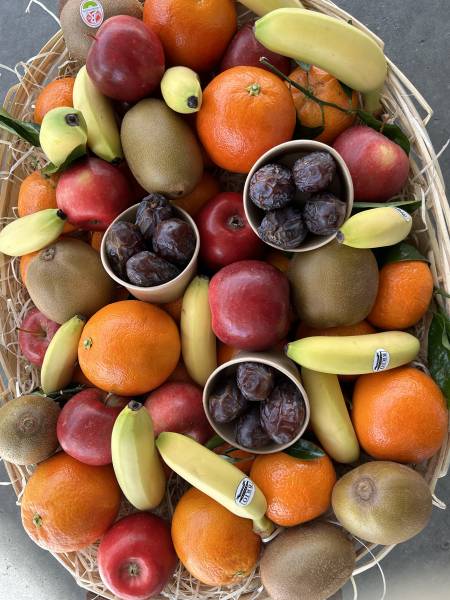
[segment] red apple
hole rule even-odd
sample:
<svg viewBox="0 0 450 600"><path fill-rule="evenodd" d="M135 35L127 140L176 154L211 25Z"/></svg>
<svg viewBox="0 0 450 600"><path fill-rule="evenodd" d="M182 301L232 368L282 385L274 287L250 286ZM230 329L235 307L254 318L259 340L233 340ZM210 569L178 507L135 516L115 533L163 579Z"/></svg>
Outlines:
<svg viewBox="0 0 450 600"><path fill-rule="evenodd" d="M212 316L212 327L215 334L223 343L240 349L258 351L271 348L287 335L290 325L290 301L288 280L284 274L270 264L260 261L242 261L231 264L219 271L211 280L209 291L209 300Z"/></svg>
<svg viewBox="0 0 450 600"><path fill-rule="evenodd" d="M264 250L264 244L254 232L247 221L244 209L242 195L232 192L219 194L210 200L201 210L195 219L199 230L201 243L200 250L200 258L207 267L213 270L217 270L234 262L249 259L260 258Z"/></svg>
<svg viewBox="0 0 450 600"><path fill-rule="evenodd" d="M408 179L410 165L408 156L402 148L382 134L369 127L359 125L350 128L343 132L335 141L333 145L336 151L341 155L349 170L353 181L355 196L355 200L361 201L382 202L390 199L401 191Z"/></svg>
<svg viewBox="0 0 450 600"><path fill-rule="evenodd" d="M139 19L125 15L118 15L107 19L97 33L88 53L86 63L88 73L96 86L104 95L117 100L129 102L135 102L151 94L159 84L164 73L165 63L164 51L161 42L156 33Z"/></svg>
<svg viewBox="0 0 450 600"><path fill-rule="evenodd" d="M77 227L93 231L104 231L118 215L129 207L133 201L133 194L127 179L120 169L98 158L91 157L78 161L64 172L59 179L56 190L57 205L67 216L69 222Z"/></svg>
<svg viewBox="0 0 450 600"><path fill-rule="evenodd" d="M29 362L39 367L42 366L45 354L51 340L61 325L49 319L36 308L31 308L25 315L18 331L18 342L22 353Z"/></svg>
<svg viewBox="0 0 450 600"><path fill-rule="evenodd" d="M290 59L273 52L264 47L256 38L254 34L254 22L249 22L242 27L234 36L229 45L222 60L220 68L221 71L237 66L250 66L259 67L268 70L260 61L260 57L264 57L273 65L286 75L289 75L291 71L291 63Z"/></svg>
<svg viewBox="0 0 450 600"><path fill-rule="evenodd" d="M214 433L209 424L204 412L202 398L202 391L196 385L178 382L171 382L164 384L148 396L145 402L145 406L150 414L153 422L155 437L163 431L181 433L191 437L202 444L206 443Z"/></svg>
<svg viewBox="0 0 450 600"><path fill-rule="evenodd" d="M114 422L121 411L128 403L129 399L107 394L107 393L95 388L90 388L80 392L71 398L63 408L59 416L57 424L57 435L59 443L66 453L83 463L97 466L106 465L112 463L111 450L111 438Z"/></svg>
<svg viewBox="0 0 450 600"><path fill-rule="evenodd" d="M146 600L159 594L165 586L174 571L177 564L177 557L172 542L169 526L165 521L155 515L144 512L127 516L116 522L102 538L97 555L100 576L105 586L118 597L124 600Z"/></svg>

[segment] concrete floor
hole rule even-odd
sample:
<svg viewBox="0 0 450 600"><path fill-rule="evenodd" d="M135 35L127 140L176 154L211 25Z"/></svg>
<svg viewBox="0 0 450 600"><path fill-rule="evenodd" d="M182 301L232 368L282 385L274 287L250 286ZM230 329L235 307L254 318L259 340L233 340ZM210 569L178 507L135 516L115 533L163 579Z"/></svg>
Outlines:
<svg viewBox="0 0 450 600"><path fill-rule="evenodd" d="M416 85L436 111L429 129L435 148L440 149L450 136L450 121L448 113L448 100L450 93L450 57L449 0L397 0L393 2L386 0L336 0L338 4L364 22L386 42L386 53ZM34 545L24 532L20 524L20 517L11 488L3 485L0 489L0 600L85 600L85 593L77 587L71 577L51 556ZM450 511L442 511L435 508L430 526L413 540L396 548L382 564L388 586L386 598L390 600L450 600ZM0 63L12 66L16 62L36 54L43 44L56 29L56 23L36 5L31 6L31 15L24 15L28 0L0 0ZM379 573L375 569L358 577L359 598L363 600L377 600L381 598L382 585ZM450 505L450 478L439 482L437 496ZM0 80L0 98L14 82L14 76L3 71ZM440 161L448 184L450 169L450 150ZM52 9L56 8L57 0L43 0ZM5 471L0 466L0 480L7 481ZM347 590L344 598L351 598L352 594Z"/></svg>

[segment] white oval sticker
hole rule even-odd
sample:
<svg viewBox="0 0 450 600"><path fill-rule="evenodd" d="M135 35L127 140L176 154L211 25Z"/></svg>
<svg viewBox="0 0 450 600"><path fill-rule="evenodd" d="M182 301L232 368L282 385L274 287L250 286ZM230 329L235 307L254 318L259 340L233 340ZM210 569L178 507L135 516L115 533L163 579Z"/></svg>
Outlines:
<svg viewBox="0 0 450 600"><path fill-rule="evenodd" d="M104 20L104 10L102 5L99 0L83 0L80 5L80 15L82 20L88 27L93 28L99 28L102 24Z"/></svg>
<svg viewBox="0 0 450 600"><path fill-rule="evenodd" d="M235 495L235 503L241 506L245 506L249 505L253 498L256 490L255 485L251 479L247 478L243 478L239 484L236 490Z"/></svg>
<svg viewBox="0 0 450 600"><path fill-rule="evenodd" d="M412 219L411 215L404 210L398 207L394 207L396 211L400 213L400 214L406 222L410 222Z"/></svg>
<svg viewBox="0 0 450 600"><path fill-rule="evenodd" d="M386 370L388 368L390 361L390 355L388 351L384 349L377 349L374 354L373 367L373 372L378 372Z"/></svg>

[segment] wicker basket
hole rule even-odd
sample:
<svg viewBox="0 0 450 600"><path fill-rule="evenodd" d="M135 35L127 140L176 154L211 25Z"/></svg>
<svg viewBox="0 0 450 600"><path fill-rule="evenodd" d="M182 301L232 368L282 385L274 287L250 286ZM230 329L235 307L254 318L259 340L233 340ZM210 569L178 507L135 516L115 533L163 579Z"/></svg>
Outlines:
<svg viewBox="0 0 450 600"><path fill-rule="evenodd" d="M398 123L410 138L412 149L411 157L412 171L407 196L422 200L422 209L415 218L414 239L422 253L430 259L436 286L450 290L450 210L447 203L443 180L434 149L425 128L432 115L431 107L396 66L389 62L389 72L383 95L383 103L387 116ZM18 351L16 328L30 301L18 277L18 262L0 255L2 335L0 347L0 363L6 378L0 398L0 404L37 387L39 381L38 372L27 364ZM60 31L47 43L38 56L20 65L23 71L21 83L9 90L3 107L17 118L31 119L34 100L41 87L59 75L73 74L79 66L70 60ZM0 216L4 222L14 217L20 183L27 174L45 164L45 156L10 136L3 133L0 148L0 174L3 178L0 191ZM159 597L183 600L194 598L223 600L228 599L263 600L267 597L261 586L257 570L240 590L207 588L190 578L180 566L173 580ZM103 585L99 576L96 561L97 545L93 545L81 552L53 555L71 573L80 586L111 600L116 598ZM418 466L433 493L438 479L446 475L449 467L450 444L448 435L439 453L425 464ZM369 569L392 550L393 546L372 546L360 548L355 575ZM32 469L4 463L19 500ZM308 8L348 21L352 17L327 0L302 0ZM422 341L420 363L426 365L426 335L431 313L429 313L417 331ZM359 22L352 18L354 26L365 31L382 47L383 42ZM434 504L442 509L446 507L434 496ZM450 312L450 301L440 300L446 308ZM246 19L246 12L239 6L241 18ZM170 511L172 503L169 496L166 508Z"/></svg>

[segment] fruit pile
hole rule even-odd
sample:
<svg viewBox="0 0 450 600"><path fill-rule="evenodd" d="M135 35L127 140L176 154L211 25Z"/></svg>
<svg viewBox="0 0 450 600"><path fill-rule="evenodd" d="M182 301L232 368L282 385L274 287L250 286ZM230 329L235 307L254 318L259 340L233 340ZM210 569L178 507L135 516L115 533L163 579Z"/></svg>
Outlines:
<svg viewBox="0 0 450 600"><path fill-rule="evenodd" d="M0 231L0 253L20 259L20 277L29 302L16 336L22 360L39 377L40 387L0 407L0 457L15 465L36 465L20 498L23 527L37 544L54 553L80 552L92 545L105 593L124 600L144 600L164 596L176 600L183 576L206 600L209 590L223 585L228 598L262 594L261 582L272 600L325 600L347 583L355 567L357 542L391 545L410 539L424 529L433 509L430 487L415 468L437 454L447 439L450 379L449 320L433 300L433 276L427 258L421 255L411 234L419 204L409 199L409 140L394 123L385 128L379 94L387 75L387 62L378 44L351 24L304 8L299 0L241 0L259 18L239 28L234 0L146 0L144 6L137 0L67 0L62 3L61 22L66 46L78 65L76 75L53 80L35 98L34 123L20 121L2 111L0 125L36 147L34 167L20 185L17 213ZM427 358L423 346L426 314L432 315ZM275 149L276 157L258 166L262 156Z"/></svg>

